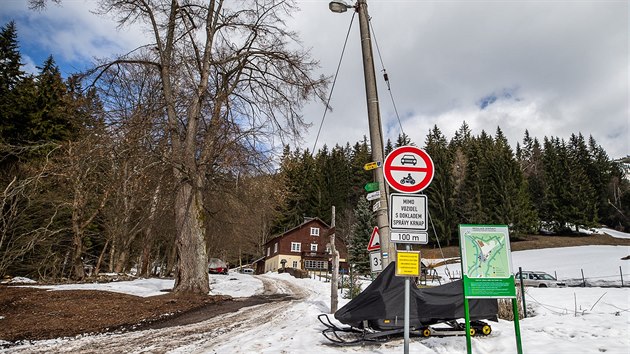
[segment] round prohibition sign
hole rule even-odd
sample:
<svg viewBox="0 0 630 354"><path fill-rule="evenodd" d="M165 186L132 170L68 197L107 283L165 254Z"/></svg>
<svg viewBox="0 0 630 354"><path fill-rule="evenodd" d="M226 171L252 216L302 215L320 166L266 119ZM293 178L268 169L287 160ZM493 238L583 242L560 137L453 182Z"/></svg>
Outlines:
<svg viewBox="0 0 630 354"><path fill-rule="evenodd" d="M386 158L383 165L383 171L386 182L393 188L404 193L415 193L424 190L432 181L434 174L434 165L430 156L422 149L412 146L404 146L393 150Z"/></svg>

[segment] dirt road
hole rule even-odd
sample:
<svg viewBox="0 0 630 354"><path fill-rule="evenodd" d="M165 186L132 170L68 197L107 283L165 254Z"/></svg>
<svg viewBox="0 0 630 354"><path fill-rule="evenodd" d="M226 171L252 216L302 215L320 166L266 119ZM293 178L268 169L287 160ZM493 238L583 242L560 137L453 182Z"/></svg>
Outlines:
<svg viewBox="0 0 630 354"><path fill-rule="evenodd" d="M130 332L81 336L76 338L69 338L40 341L13 347L0 351L0 353L112 353L163 353L171 351L184 352L194 352L201 348L206 352L213 352L214 347L230 341L233 337L247 332L254 329L262 323L268 323L308 297L308 291L284 280L263 276L258 276L265 286L263 295L273 301L264 304L243 308L239 311L225 314L197 323L179 326Z"/></svg>

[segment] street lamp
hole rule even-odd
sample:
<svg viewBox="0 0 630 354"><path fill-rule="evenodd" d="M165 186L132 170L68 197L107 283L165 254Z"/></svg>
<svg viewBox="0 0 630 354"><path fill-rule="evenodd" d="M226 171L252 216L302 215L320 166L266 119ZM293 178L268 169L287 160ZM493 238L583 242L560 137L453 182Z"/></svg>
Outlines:
<svg viewBox="0 0 630 354"><path fill-rule="evenodd" d="M358 13L360 29L363 63L366 94L372 158L372 162L383 162L384 158L383 141L381 127L381 123L373 56L369 25L369 18L366 0L357 0L356 5L351 6L340 0L329 2L329 9L334 12L339 13L346 12L348 8L355 8ZM382 264L383 268L387 267L391 260L396 257L396 251L395 244L390 241L390 234L387 211L388 209L388 201L382 167L374 170L374 179L378 183L380 194L380 208L376 210L376 219L379 230Z"/></svg>
<svg viewBox="0 0 630 354"><path fill-rule="evenodd" d="M338 13L342 13L347 11L347 9L354 7L350 5L348 5L343 1L331 1L329 4L329 9L333 12Z"/></svg>

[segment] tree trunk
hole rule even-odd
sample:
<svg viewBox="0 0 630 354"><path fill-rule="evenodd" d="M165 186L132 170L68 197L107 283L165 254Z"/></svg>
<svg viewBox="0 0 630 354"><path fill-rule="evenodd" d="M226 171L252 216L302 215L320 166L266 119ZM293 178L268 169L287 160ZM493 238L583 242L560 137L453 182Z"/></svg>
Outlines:
<svg viewBox="0 0 630 354"><path fill-rule="evenodd" d="M338 284L339 262L339 254L336 249L335 242L336 237L334 232L330 236L329 240L330 244L330 248L332 256L332 264L331 287L331 313L336 313L338 306ZM335 226L335 206L332 206L332 212L331 227L334 231Z"/></svg>
<svg viewBox="0 0 630 354"><path fill-rule="evenodd" d="M177 248L175 244L176 243L174 243L171 248L169 253L168 256L165 255L166 258L165 261L161 262L162 266L160 270L160 276L162 277L166 277L170 276L171 272L175 272L175 266L177 255Z"/></svg>
<svg viewBox="0 0 630 354"><path fill-rule="evenodd" d="M124 246L122 250L120 252L114 267L114 272L116 273L120 273L124 272L128 257L128 248L126 245L122 245Z"/></svg>
<svg viewBox="0 0 630 354"><path fill-rule="evenodd" d="M101 265L105 254L109 244L110 240L108 239L103 247L103 248L99 256L94 272L95 275L98 275L100 272Z"/></svg>
<svg viewBox="0 0 630 354"><path fill-rule="evenodd" d="M195 191L189 181L183 180L180 185L177 192L175 204L176 208L176 217L177 233L176 240L177 262L177 270L175 279L174 292L187 292L201 294L206 294L210 292L209 283L209 279L207 273L207 256L204 233L203 216L203 204L201 198L201 194Z"/></svg>
<svg viewBox="0 0 630 354"><path fill-rule="evenodd" d="M72 278L77 280L81 280L85 278L84 266L82 257L83 245L82 239L83 235L78 231L74 233L73 242L73 247L74 253L73 251L72 265L73 269L72 274Z"/></svg>
<svg viewBox="0 0 630 354"><path fill-rule="evenodd" d="M160 176L159 182L156 187L154 191L147 221L147 226L143 232L143 243L141 263L140 276L146 277L150 277L150 267L149 267L151 255L151 251L153 243L153 226L155 221L161 188L162 179Z"/></svg>
<svg viewBox="0 0 630 354"><path fill-rule="evenodd" d="M149 267L150 262L151 244L146 236L143 243L142 256L140 274L140 276L145 277L149 277L150 268Z"/></svg>

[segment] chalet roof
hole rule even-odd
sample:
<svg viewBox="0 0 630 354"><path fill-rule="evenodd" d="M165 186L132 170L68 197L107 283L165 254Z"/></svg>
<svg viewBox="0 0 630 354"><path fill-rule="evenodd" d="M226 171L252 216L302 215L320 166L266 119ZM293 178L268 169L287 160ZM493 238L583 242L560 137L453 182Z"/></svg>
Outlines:
<svg viewBox="0 0 630 354"><path fill-rule="evenodd" d="M272 241L290 233L305 226L306 225L314 221L317 221L324 225L326 228L330 228L330 226L318 217L313 217L315 218L306 218L305 221L298 225L280 234L275 235L264 244L266 244Z"/></svg>

